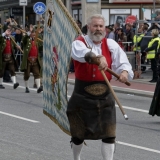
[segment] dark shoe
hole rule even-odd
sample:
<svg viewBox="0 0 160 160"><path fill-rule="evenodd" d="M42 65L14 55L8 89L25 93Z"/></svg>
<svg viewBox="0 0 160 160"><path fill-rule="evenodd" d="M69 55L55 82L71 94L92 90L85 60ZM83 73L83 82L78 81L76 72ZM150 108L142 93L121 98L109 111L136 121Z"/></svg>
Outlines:
<svg viewBox="0 0 160 160"><path fill-rule="evenodd" d="M15 83L13 86L14 90L15 89L19 86L19 83Z"/></svg>
<svg viewBox="0 0 160 160"><path fill-rule="evenodd" d="M35 84L33 84L33 88L37 88L37 85Z"/></svg>
<svg viewBox="0 0 160 160"><path fill-rule="evenodd" d="M6 88L2 85L0 85L0 89L4 89Z"/></svg>
<svg viewBox="0 0 160 160"><path fill-rule="evenodd" d="M153 80L153 79L149 81L150 82L154 81Z"/></svg>
<svg viewBox="0 0 160 160"><path fill-rule="evenodd" d="M37 89L37 93L39 93L43 91L43 86L41 86Z"/></svg>
<svg viewBox="0 0 160 160"><path fill-rule="evenodd" d="M26 87L25 93L30 93L29 89L30 88Z"/></svg>
<svg viewBox="0 0 160 160"><path fill-rule="evenodd" d="M152 83L156 83L157 81L158 80L154 79L148 82Z"/></svg>

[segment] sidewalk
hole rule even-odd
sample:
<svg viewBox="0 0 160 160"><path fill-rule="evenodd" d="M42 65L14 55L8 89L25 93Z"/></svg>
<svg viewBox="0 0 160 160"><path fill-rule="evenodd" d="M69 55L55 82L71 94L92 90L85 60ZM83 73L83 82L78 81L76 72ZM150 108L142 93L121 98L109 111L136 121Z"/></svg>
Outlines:
<svg viewBox="0 0 160 160"><path fill-rule="evenodd" d="M148 97L153 97L153 95L156 83L152 83L148 82L152 79L152 71L150 70L148 70L146 71L141 74L141 78L137 79L133 79L130 83L131 83L131 86L128 86L124 84L119 82L120 81L116 81L116 79L112 79L111 82L111 84L115 92L125 93L128 94L136 95ZM69 83L74 85L75 78L75 74L73 73L69 73L68 82Z"/></svg>

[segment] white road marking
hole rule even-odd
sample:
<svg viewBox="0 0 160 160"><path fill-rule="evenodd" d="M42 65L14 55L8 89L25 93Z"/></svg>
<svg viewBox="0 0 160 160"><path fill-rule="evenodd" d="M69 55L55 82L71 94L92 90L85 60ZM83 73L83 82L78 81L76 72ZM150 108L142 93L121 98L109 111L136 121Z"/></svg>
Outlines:
<svg viewBox="0 0 160 160"><path fill-rule="evenodd" d="M19 119L30 122L35 123L39 123L41 122L29 119L22 117L11 114L4 112L0 111L0 114L6 115L11 117Z"/></svg>
<svg viewBox="0 0 160 160"><path fill-rule="evenodd" d="M131 144L118 141L115 142L118 144L122 144L120 145L128 146L139 149L152 152L157 153L159 153L160 155L160 151L159 150L155 150L153 149L140 146Z"/></svg>
<svg viewBox="0 0 160 160"><path fill-rule="evenodd" d="M121 106L125 109L126 109L139 112L148 113L150 111L141 109L125 106ZM114 106L118 107L120 106L116 105Z"/></svg>
<svg viewBox="0 0 160 160"><path fill-rule="evenodd" d="M128 146L130 147L139 149L152 152L157 153L159 153L160 155L160 151L158 150L153 149L140 146L136 145L123 142L119 141L116 141L116 143L121 145ZM2 114L16 118L27 121L35 123L39 123L41 122L29 119L22 117L7 113L0 111L0 114ZM125 109L131 110L139 112L148 113L148 111L146 110L136 108L125 106L122 107ZM30 90L36 91L36 89L30 88ZM6 85L13 86L12 84L8 84L4 83ZM24 88L26 87L20 86L18 87L20 88ZM72 96L68 95L68 99L69 98ZM131 89L129 90L133 90L135 89ZM118 105L115 106L118 107ZM148 92L147 90L146 92ZM150 93L152 93L151 91Z"/></svg>

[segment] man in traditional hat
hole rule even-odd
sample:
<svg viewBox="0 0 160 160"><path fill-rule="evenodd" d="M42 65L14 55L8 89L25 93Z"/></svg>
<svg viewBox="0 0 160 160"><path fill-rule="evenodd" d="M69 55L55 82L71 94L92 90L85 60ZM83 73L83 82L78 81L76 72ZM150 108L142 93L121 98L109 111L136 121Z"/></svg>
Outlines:
<svg viewBox="0 0 160 160"><path fill-rule="evenodd" d="M102 69L110 82L112 75L108 71L107 73L107 68L112 68L113 71L120 75L119 82L125 83L129 79L131 80L133 77L133 73L132 68L124 51L120 47L114 40L105 38L106 33L105 30L105 18L99 14L95 14L90 17L87 21L88 30L87 35L78 37L72 44L72 51L71 55L74 60L75 70L75 85L73 93L68 103L67 112L68 119L70 124L71 140L72 147L73 151L74 160L80 160L80 155L84 140L86 139L95 140L102 139L101 153L102 151L103 160L113 160L113 155L115 146L116 128L116 120L115 101L112 94L100 71ZM92 51L95 55L95 57L99 59L99 65L91 64L86 63L85 57L87 53Z"/></svg>
<svg viewBox="0 0 160 160"><path fill-rule="evenodd" d="M16 63L14 53L14 48L19 46L15 46L15 45L11 39L11 31L12 30L8 29L1 35L3 36L0 36L0 48L1 46L0 53L0 89L4 89L5 88L2 84L4 72L7 68L9 72L10 72L12 81L13 83L13 88L16 89L19 85L20 84L16 82L16 76L15 69L16 71L15 65Z"/></svg>
<svg viewBox="0 0 160 160"><path fill-rule="evenodd" d="M22 41L23 45L23 50L24 52L22 61L21 66L21 71L24 71L24 78L26 90L24 91L27 93L31 92L29 90L29 83L28 81L30 76L30 72L32 72L38 89L37 88L37 93L40 93L43 89L40 85L40 77L41 79L40 72L41 66L39 52L40 48L43 47L41 42L40 44L39 41L35 41L36 32L35 29L34 30L32 26L30 26L30 31L26 33L28 34L26 35L25 35Z"/></svg>

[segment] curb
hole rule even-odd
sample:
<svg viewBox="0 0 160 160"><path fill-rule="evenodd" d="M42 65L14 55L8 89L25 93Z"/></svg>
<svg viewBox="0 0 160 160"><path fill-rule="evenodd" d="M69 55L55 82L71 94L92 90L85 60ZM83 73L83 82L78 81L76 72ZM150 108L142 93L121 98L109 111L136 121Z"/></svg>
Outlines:
<svg viewBox="0 0 160 160"><path fill-rule="evenodd" d="M145 91L141 90L133 89L124 88L115 86L112 86L115 92L127 94L133 95L146 97L153 98L153 96L154 92ZM75 81L74 79L68 79L68 84L74 85Z"/></svg>
<svg viewBox="0 0 160 160"><path fill-rule="evenodd" d="M111 87L113 88L115 92L120 93L128 94L133 95L145 97L153 98L154 92L147 91L134 89L125 88L114 86ZM130 82L143 83L149 84L151 85L155 85L154 83L152 84L147 81L150 79L146 79L146 82L145 82L141 80L135 79L137 80L133 80ZM75 80L73 79L68 79L68 84L74 85L75 84ZM17 74L21 75L24 73L22 72L17 72Z"/></svg>

